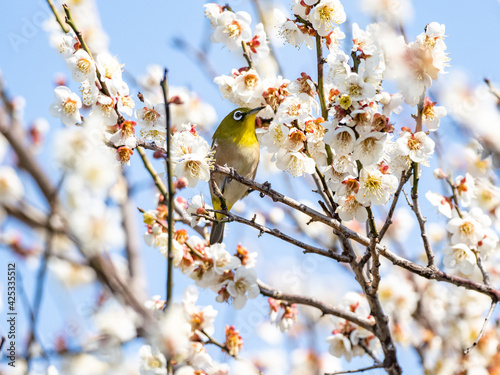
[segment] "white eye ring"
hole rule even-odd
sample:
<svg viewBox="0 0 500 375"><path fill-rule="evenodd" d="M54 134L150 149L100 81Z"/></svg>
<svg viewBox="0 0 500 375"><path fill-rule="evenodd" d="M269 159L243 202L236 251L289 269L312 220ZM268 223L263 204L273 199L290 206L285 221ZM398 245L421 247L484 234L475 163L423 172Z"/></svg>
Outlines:
<svg viewBox="0 0 500 375"><path fill-rule="evenodd" d="M240 111L236 111L233 115L234 120L239 121L244 117L243 113Z"/></svg>

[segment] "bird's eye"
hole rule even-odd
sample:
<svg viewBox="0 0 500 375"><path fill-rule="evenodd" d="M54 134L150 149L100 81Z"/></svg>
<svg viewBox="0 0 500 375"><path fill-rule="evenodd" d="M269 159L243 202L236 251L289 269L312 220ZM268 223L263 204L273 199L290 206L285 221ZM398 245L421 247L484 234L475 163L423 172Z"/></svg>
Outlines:
<svg viewBox="0 0 500 375"><path fill-rule="evenodd" d="M236 111L233 116L234 120L239 121L244 117L243 113L240 111Z"/></svg>

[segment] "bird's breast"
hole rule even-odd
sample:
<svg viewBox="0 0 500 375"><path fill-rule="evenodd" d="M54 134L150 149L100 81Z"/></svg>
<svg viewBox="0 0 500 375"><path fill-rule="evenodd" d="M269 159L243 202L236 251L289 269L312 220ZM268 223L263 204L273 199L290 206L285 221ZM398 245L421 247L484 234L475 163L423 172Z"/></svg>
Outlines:
<svg viewBox="0 0 500 375"><path fill-rule="evenodd" d="M235 169L239 174L250 178L254 177L259 160L260 152L260 148L256 139L252 144L245 144L221 141L216 142L215 154L214 156L217 164L222 166L226 165Z"/></svg>

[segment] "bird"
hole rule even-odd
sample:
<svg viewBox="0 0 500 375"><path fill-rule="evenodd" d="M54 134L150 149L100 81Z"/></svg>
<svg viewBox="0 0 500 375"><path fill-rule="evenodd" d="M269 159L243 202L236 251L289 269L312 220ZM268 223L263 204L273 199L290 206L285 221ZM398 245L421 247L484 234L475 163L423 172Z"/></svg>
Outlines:
<svg viewBox="0 0 500 375"><path fill-rule="evenodd" d="M238 174L254 180L259 162L260 148L255 129L255 125L257 114L265 107L258 107L256 108L239 108L232 111L221 121L212 138L212 148L214 151L214 160L216 164L233 168ZM230 210L236 202L248 194L249 189L248 187L217 172L213 172L212 177L223 196L227 209ZM224 222L214 222L212 226L210 237L210 245L218 243L222 243L224 231ZM212 205L215 210L222 210L222 205L220 199L214 192L212 184L210 185ZM215 218L219 220L224 218L225 216L221 214L216 214Z"/></svg>

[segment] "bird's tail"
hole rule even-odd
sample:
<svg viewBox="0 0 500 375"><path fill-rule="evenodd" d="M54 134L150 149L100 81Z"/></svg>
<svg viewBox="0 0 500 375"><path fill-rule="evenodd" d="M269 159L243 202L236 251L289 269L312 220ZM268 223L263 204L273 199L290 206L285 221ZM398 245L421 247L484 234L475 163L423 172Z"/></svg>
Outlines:
<svg viewBox="0 0 500 375"><path fill-rule="evenodd" d="M217 243L222 243L223 239L225 222L216 223L214 222L212 226L210 237L210 245Z"/></svg>

